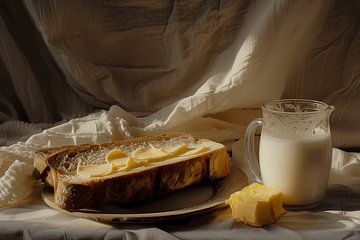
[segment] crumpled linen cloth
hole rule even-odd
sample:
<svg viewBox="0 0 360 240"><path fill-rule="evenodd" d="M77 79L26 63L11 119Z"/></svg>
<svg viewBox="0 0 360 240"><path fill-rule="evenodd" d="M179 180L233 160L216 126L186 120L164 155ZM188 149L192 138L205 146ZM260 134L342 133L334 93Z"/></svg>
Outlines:
<svg viewBox="0 0 360 240"><path fill-rule="evenodd" d="M333 148L333 159L328 194L319 208L309 211L289 212L285 215L275 224L262 228L253 228L234 221L231 217L229 209L217 211L213 213L181 221L155 224L128 224L108 225L84 219L75 218L47 207L40 198L39 187L34 185L32 193L18 202L10 202L7 208L0 210L0 235L14 238L35 239L56 239L60 238L77 239L114 239L122 237L126 239L236 239L244 238L249 239L312 239L359 239L360 232L360 153L349 153ZM0 148L0 157L3 165L11 164L14 159L18 159L30 168L32 163L31 152L40 147L55 146L66 144L96 143L132 137L144 132L141 126L142 122L131 118L117 106L113 106L109 111L100 111L79 119L75 119L32 136L26 142ZM242 160L243 142L241 139L232 143L232 161L246 171L246 163ZM231 134L226 135L227 131L215 128L220 134L219 139L227 139ZM215 136L211 133L212 128L208 128L208 137ZM27 186L24 181L21 187ZM158 132L154 128L152 133ZM199 132L206 136L204 131Z"/></svg>
<svg viewBox="0 0 360 240"><path fill-rule="evenodd" d="M158 120L141 119L135 118L117 106L112 106L109 111L101 111L86 116L82 118L73 119L63 124L47 129L40 133L33 135L25 142L19 142L10 146L0 147L0 176L4 175L0 180L0 206L6 206L8 202L16 204L16 200L20 200L28 194L30 194L32 188L30 184L33 184L28 178L22 178L24 183L20 184L13 179L16 178L21 179L15 174L30 175L33 161L32 156L33 152L40 148L68 145L75 145L87 143L99 143L135 137L150 134L155 134L165 131L170 131L179 130L196 134L217 141L228 143L239 137L243 129L239 129L237 125L233 125L214 118L205 119L201 118L196 121L186 122L180 126L168 126L165 128L160 126L165 123ZM356 153L347 153L335 148L333 154L332 168L330 180L330 185L339 184L350 187L354 190L359 191L360 177L360 155ZM242 161L243 140L241 139L233 143L232 150L234 157L234 162L238 163L245 173L249 172L247 168L247 163ZM23 194L17 195L11 194L10 188L14 192L20 191ZM12 163L16 160L22 161L23 165L21 166L17 163ZM187 116L191 119L192 111L188 111ZM17 128L18 124L15 122L12 128ZM27 133L26 128L18 130ZM10 124L7 129L12 129Z"/></svg>
<svg viewBox="0 0 360 240"><path fill-rule="evenodd" d="M229 209L222 210L209 214L181 221L153 224L119 224L109 225L73 217L55 210L50 209L39 202L35 202L31 205L21 208L11 208L0 211L0 236L4 239L42 239L102 239L106 240L115 239L142 239L157 239L161 240L176 239L213 240L224 239L257 239L261 240L296 239L343 239L358 240L360 235L360 210L347 211L335 210L288 212L280 218L278 222L269 226L261 228L256 228L244 225L233 220ZM343 190L340 196L331 201L347 202L348 205L359 206L360 196Z"/></svg>

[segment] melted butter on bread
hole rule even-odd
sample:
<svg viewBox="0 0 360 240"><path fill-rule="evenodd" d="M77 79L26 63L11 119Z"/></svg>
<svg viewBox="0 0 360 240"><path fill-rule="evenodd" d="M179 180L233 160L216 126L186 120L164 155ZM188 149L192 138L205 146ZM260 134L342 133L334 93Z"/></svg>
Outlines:
<svg viewBox="0 0 360 240"><path fill-rule="evenodd" d="M123 158L127 156L127 154L121 150L119 149L114 149L110 151L106 156L106 161L109 162L114 160Z"/></svg>
<svg viewBox="0 0 360 240"><path fill-rule="evenodd" d="M118 168L125 167L127 162L129 158L129 157L126 153L119 149L112 149L106 156L106 160L108 163L112 163L115 168Z"/></svg>
<svg viewBox="0 0 360 240"><path fill-rule="evenodd" d="M115 159L110 162L114 165L114 167L117 169L123 167L125 167L127 163L128 162L130 157L128 156L125 157L116 159Z"/></svg>
<svg viewBox="0 0 360 240"><path fill-rule="evenodd" d="M209 150L209 148L204 146L203 146L196 148L186 152L180 155L183 156L189 156L201 153Z"/></svg>
<svg viewBox="0 0 360 240"><path fill-rule="evenodd" d="M189 146L188 148L187 144L182 144L180 145L174 146L162 147L161 150L165 152L170 156L176 156L184 153L188 151L189 151Z"/></svg>
<svg viewBox="0 0 360 240"><path fill-rule="evenodd" d="M114 171L114 167L112 163L104 163L106 164L101 164L85 166L80 166L78 169L77 175L79 176L88 178L95 177L105 176L112 173Z"/></svg>
<svg viewBox="0 0 360 240"><path fill-rule="evenodd" d="M151 148L144 148L142 147L135 150L131 153L126 162L126 166L118 170L123 171L127 171L137 167L140 167L146 165L146 164L161 161L167 159L171 156L167 153L160 149L153 146L153 145L149 144Z"/></svg>
<svg viewBox="0 0 360 240"><path fill-rule="evenodd" d="M160 149L153 146L154 145L149 144L150 146L150 148L142 148L142 147L137 149L131 153L131 156L140 162L144 162L145 163L157 161L162 160L170 156L169 155L169 154L165 152Z"/></svg>
<svg viewBox="0 0 360 240"><path fill-rule="evenodd" d="M189 156L198 154L209 150L209 147L202 146L195 148L190 148L187 144L183 143L178 145L172 146L166 146L159 148L149 144L149 147L140 147L128 154L120 149L114 149L107 153L106 158L106 164L102 164L87 166L79 166L77 173L78 176L90 178L91 177L105 176L115 172L125 172L135 168L144 166L151 163L167 160L171 158Z"/></svg>
<svg viewBox="0 0 360 240"><path fill-rule="evenodd" d="M140 165L138 160L137 162L133 157L129 157L126 163L126 164L125 168L120 169L121 171L125 171L130 170L137 167L141 166L141 163Z"/></svg>
<svg viewBox="0 0 360 240"><path fill-rule="evenodd" d="M276 221L280 216L286 212L282 205L282 200L281 193L276 190L258 183L254 183L233 194L230 197L226 202L230 205L232 212L232 216L238 221L244 222L246 224L258 227L265 225L270 224Z"/></svg>

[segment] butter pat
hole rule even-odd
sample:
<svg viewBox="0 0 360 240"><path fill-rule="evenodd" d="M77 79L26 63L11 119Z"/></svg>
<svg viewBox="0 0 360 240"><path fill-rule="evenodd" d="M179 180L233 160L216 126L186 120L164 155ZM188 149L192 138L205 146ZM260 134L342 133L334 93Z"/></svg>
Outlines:
<svg viewBox="0 0 360 240"><path fill-rule="evenodd" d="M258 183L254 183L235 193L230 196L229 200L225 201L230 205L232 211L232 215L237 221L241 221L246 224L259 227L265 225L270 224L276 221L280 216L286 212L282 205L282 197L280 192L276 190Z"/></svg>
<svg viewBox="0 0 360 240"><path fill-rule="evenodd" d="M187 153L182 154L182 156L188 156L198 154L206 151L210 149L207 147L203 147L205 146L197 148L196 148L192 150L185 152Z"/></svg>
<svg viewBox="0 0 360 240"><path fill-rule="evenodd" d="M161 150L165 152L171 157L176 156L180 154L182 154L188 151L189 149L187 145L186 144L182 144L180 145L168 147L163 147Z"/></svg>
<svg viewBox="0 0 360 240"><path fill-rule="evenodd" d="M142 167L152 163L163 161L173 158L178 157L189 156L198 154L209 150L208 147L201 146L197 148L189 148L187 144L183 143L182 144L170 146L165 146L157 148L151 144L146 147L140 147L136 149L129 153L127 153L122 150L117 148L112 150L107 153L105 158L106 162L105 164L99 164L95 165L83 166L78 165L77 174L79 176L89 178L94 177L105 176L113 173L124 172L129 171L135 168Z"/></svg>
<svg viewBox="0 0 360 240"><path fill-rule="evenodd" d="M166 158L170 155L160 149L156 148L155 147L151 145L151 148L148 149L144 148L139 148L134 151L131 155L136 159L143 162L151 162L161 160Z"/></svg>
<svg viewBox="0 0 360 240"><path fill-rule="evenodd" d="M110 151L106 156L106 161L109 162L113 161L114 160L126 157L127 155L126 153L119 149L114 149Z"/></svg>
<svg viewBox="0 0 360 240"><path fill-rule="evenodd" d="M78 168L78 176L90 178L92 177L96 177L105 176L110 174L114 171L114 167L113 164L109 163L107 163L105 164L91 165L87 166L83 166Z"/></svg>
<svg viewBox="0 0 360 240"><path fill-rule="evenodd" d="M129 158L126 153L119 149L113 149L113 150L109 152L106 156L106 160L107 162L112 164L114 168L118 168L125 167L127 162Z"/></svg>

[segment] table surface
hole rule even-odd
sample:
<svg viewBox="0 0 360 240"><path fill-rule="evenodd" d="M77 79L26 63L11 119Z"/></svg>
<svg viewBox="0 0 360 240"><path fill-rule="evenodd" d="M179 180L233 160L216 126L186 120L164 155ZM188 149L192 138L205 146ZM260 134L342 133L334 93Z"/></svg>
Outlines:
<svg viewBox="0 0 360 240"><path fill-rule="evenodd" d="M104 224L81 218L76 218L48 207L38 196L25 206L0 210L0 239L120 239L241 239L356 239L360 239L360 194L342 186L337 186L330 189L319 207L308 211L289 211L274 224L260 228L251 227L237 222L232 219L230 209L217 210L211 213L186 219L154 224Z"/></svg>

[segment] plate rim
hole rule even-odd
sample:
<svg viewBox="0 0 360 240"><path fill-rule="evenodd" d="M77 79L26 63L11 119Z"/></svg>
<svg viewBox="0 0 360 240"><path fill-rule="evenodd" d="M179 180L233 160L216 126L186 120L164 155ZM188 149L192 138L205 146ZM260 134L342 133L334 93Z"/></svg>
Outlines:
<svg viewBox="0 0 360 240"><path fill-rule="evenodd" d="M54 198L53 193L50 189L44 187L41 191L41 195L43 200L49 207L54 209L68 214L73 216L80 217L100 222L123 223L143 223L148 222L150 223L163 221L171 219L172 220L186 217L187 216L192 215L194 216L203 214L220 209L228 207L228 204L223 200L216 201L212 202L207 202L195 205L190 207L177 210L164 211L160 212L142 213L116 213L96 212L74 211L69 211L61 208L57 206L53 199ZM202 206L199 208L193 209L197 206Z"/></svg>

